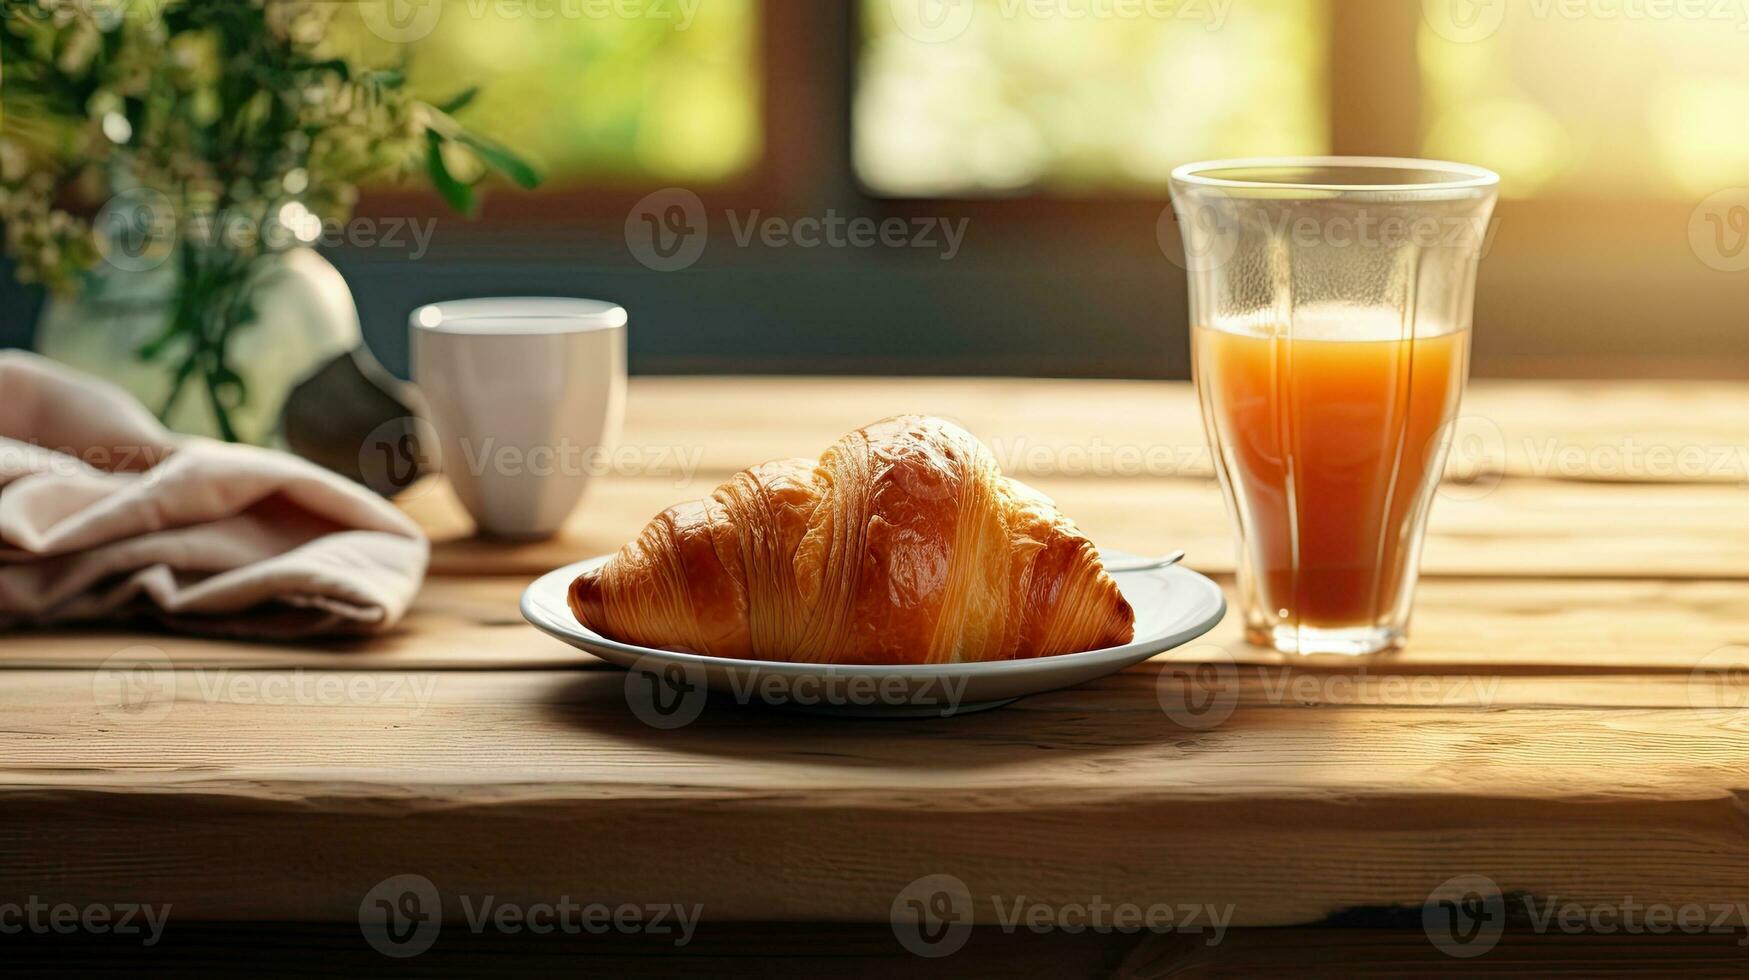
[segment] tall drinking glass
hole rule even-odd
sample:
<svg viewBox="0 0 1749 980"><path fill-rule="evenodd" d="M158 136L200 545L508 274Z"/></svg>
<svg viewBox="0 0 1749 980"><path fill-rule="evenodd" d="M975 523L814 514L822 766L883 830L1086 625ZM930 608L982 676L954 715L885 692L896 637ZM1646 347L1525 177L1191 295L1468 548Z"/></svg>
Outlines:
<svg viewBox="0 0 1749 980"><path fill-rule="evenodd" d="M1193 370L1216 470L1238 533L1241 606L1249 641L1285 652L1358 655L1400 647L1405 640L1425 526L1440 478L1467 372L1476 270L1487 234L1499 179L1492 172L1468 165L1404 159L1327 157L1219 161L1183 166L1173 173L1172 192L1189 268Z"/></svg>

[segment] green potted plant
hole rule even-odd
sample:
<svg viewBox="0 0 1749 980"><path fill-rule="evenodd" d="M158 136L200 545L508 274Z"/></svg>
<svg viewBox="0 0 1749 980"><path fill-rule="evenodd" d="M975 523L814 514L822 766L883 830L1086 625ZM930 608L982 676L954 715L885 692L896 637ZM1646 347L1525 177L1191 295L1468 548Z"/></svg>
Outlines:
<svg viewBox="0 0 1749 980"><path fill-rule="evenodd" d="M0 220L20 279L45 284L52 296L39 328L38 349L123 382L175 428L255 443L272 440L286 394L315 369L357 343L357 315L338 273L309 248L349 219L359 183L424 176L459 213L473 211L475 181L494 169L525 188L538 184L538 174L514 153L466 129L455 117L473 98L470 89L439 105L419 100L406 89L404 65L366 65L334 25L345 4L307 0L9 0L0 33Z"/></svg>

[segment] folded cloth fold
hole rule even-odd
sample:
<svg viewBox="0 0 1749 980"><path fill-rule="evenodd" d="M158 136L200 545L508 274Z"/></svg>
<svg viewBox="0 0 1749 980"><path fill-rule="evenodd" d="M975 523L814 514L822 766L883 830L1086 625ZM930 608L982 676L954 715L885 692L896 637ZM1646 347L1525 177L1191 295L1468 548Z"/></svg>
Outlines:
<svg viewBox="0 0 1749 980"><path fill-rule="evenodd" d="M423 579L430 547L419 528L404 513L358 484L289 454L170 433L133 398L112 385L25 351L0 351L0 628L74 622L117 623L146 617L187 632L266 639L369 633L392 627L408 609Z"/></svg>

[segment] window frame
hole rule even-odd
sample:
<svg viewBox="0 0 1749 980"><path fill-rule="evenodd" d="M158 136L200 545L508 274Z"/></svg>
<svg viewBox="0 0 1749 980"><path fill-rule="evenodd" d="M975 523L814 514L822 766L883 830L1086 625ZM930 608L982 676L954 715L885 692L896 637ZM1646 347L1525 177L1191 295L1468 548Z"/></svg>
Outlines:
<svg viewBox="0 0 1749 980"><path fill-rule="evenodd" d="M828 86L821 85L826 70L800 40L816 36L824 20L813 4L758 0L756 17L759 97L759 151L746 172L720 181L685 183L723 206L776 207L802 199L803 188L820 185L823 168L808 138L833 111ZM646 194L672 184L658 178L612 177L525 191L501 184L488 188L474 222L487 235L514 227L542 229L620 221ZM361 217L440 216L450 213L439 195L428 187L388 186L362 189L356 211Z"/></svg>
<svg viewBox="0 0 1749 980"><path fill-rule="evenodd" d="M1746 295L1740 278L1710 270L1687 253L1686 229L1695 201L1562 195L1501 201L1478 301L1479 338L1473 361L1476 372L1500 376L1583 376L1749 377L1749 359L1721 357L1723 325L1739 320ZM761 150L750 170L734 179L712 184L690 184L713 208L760 209L773 214L818 214L831 207L848 216L969 219L1004 240L1029 241L1044 249L1093 246L1149 249L1157 220L1169 207L1168 189L1087 196L895 197L872 193L856 176L851 155L851 118L862 36L858 1L761 0L758 14ZM1338 155L1419 156L1424 129L1418 49L1421 4L1400 0L1325 0L1329 17L1329 152ZM476 224L480 239L553 237L567 231L616 236L633 207L661 181L619 180L526 193L499 186L487 194ZM373 187L360 196L361 216L445 215L446 210L431 191ZM1630 339L1657 310L1676 311L1659 324L1662 353L1654 357L1635 350ZM1182 310L1182 279L1163 267L1163 305Z"/></svg>

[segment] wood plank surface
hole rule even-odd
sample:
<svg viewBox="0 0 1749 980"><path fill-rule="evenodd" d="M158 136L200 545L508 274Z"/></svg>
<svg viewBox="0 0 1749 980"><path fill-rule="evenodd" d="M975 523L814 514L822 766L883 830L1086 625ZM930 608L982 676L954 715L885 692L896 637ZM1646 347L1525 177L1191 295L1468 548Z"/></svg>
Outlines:
<svg viewBox="0 0 1749 980"><path fill-rule="evenodd" d="M1184 727L1160 703L1158 681L1143 670L961 719L858 724L712 704L694 725L661 733L625 712L621 674L604 672L442 672L375 675L343 696L263 703L235 692L269 690L261 673L180 674L175 699L134 713L97 702L86 671L12 671L0 700L10 742L0 784L0 891L80 903L148 893L198 919L344 919L382 877L414 871L452 888L531 902L572 889L604 902L698 902L725 918L881 921L905 884L924 873L952 873L979 894L1032 896L1053 905L1104 899L1149 904L1184 896L1234 905L1234 925L1309 923L1357 905L1416 906L1453 874L1486 873L1505 890L1591 901L1702 902L1749 894L1749 840L1742 821L1749 731L1742 708L1695 710L1689 678L1653 674L1575 683L1567 676L1448 679L1437 696L1387 685L1313 684L1316 695L1248 679L1230 717L1207 731Z"/></svg>
<svg viewBox="0 0 1749 980"><path fill-rule="evenodd" d="M1743 952L1740 934L1725 932L1690 935L1590 935L1508 928L1492 943L1483 962L1454 960L1428 941L1416 920L1403 915L1401 927L1230 928L1216 946L1194 933L1065 932L975 927L955 954L931 959L917 958L898 943L890 924L704 922L687 944L678 947L671 937L633 934L514 934L446 928L414 967L421 976L472 978L512 971L519 977L575 976L581 971L612 977L757 977L938 978L1043 976L1055 978L1294 977L1363 977L1502 976L1741 977ZM301 923L175 923L152 949L149 962L157 973L232 973L270 961L277 976L325 977L383 973L387 960L361 941L357 924ZM52 937L8 942L9 964L20 972L107 978L139 970L140 945L104 937Z"/></svg>
<svg viewBox="0 0 1749 980"><path fill-rule="evenodd" d="M1444 492L1433 508L1423 559L1424 574L1493 577L1749 579L1749 490L1725 485L1610 485L1598 483L1507 479L1483 494ZM556 539L515 545L472 537L473 526L441 482L414 496L406 505L436 539L433 574L534 576L566 563L615 551L663 509L677 502L707 496L717 485L715 479L678 485L667 479L610 478L602 480ZM1212 480L1149 479L1137 480L1047 477L1027 481L1048 495L1101 546L1150 555L1185 548L1190 566L1211 573L1231 572L1235 549L1220 493Z"/></svg>
<svg viewBox="0 0 1749 980"><path fill-rule="evenodd" d="M613 457L576 463L602 473L565 531L554 541L515 546L471 539L472 525L441 480L418 485L402 499L440 543L433 562L434 574L535 574L568 561L614 550L656 513L675 502L706 496L724 477L759 461L792 456L811 457L855 426L899 412L933 412L959 421L991 447L1005 471L1048 493L1098 541L1131 551L1189 550L1196 567L1230 572L1234 559L1224 509L1216 489L1193 390L1184 383L966 379L837 379L647 378L632 383L626 435ZM1477 382L1468 394L1423 561L1429 574L1620 577L1749 578L1749 390L1732 383Z"/></svg>
<svg viewBox="0 0 1749 980"><path fill-rule="evenodd" d="M992 444L1007 469L1054 497L1101 545L1152 554L1180 547L1231 594L1232 544L1188 386L1150 382L641 379L633 383L625 455L555 541L513 546L478 538L441 479L415 488L402 502L435 537L433 573L407 622L383 638L334 644L250 645L111 629L0 636L0 893L68 901L174 901L183 920L355 922L363 894L390 874L423 873L447 894L495 894L506 900L702 901L707 921L885 922L898 891L922 874L954 874L979 898L1023 895L1054 906L1091 900L1230 903L1235 927L1389 920L1371 958L1344 953L1343 930L1241 933L1214 953L1187 951L1160 937L1103 954L1101 971L1250 973L1318 948L1347 967L1406 972L1449 962L1419 934L1420 906L1453 875L1485 874L1507 893L1585 902L1749 903L1749 386L1707 383L1475 384L1458 437L1469 442L1435 504L1410 648L1392 657L1341 663L1295 661L1243 644L1234 616L1199 643L1097 682L957 719L848 723L712 701L697 722L672 732L646 728L626 706L624 675L523 625L515 601L533 574L616 548L664 506L707 493L726 475L760 459L814 454L847 429L899 411L944 413ZM1602 937L1575 937L1562 964L1629 962ZM1488 966L1546 963L1505 941ZM1725 963L1723 945L1689 945L1701 965ZM117 672L142 657L159 671Z"/></svg>
<svg viewBox="0 0 1749 980"><path fill-rule="evenodd" d="M768 459L815 455L846 431L890 415L927 412L955 420L990 445L1010 475L1212 476L1195 391L1183 382L1017 380L1013 379L789 379L723 377L636 379L631 387L625 445L694 458L705 474L727 474ZM1749 481L1749 386L1730 382L1475 382L1468 386L1458 428L1460 473L1469 477L1514 476L1618 482L1720 483L1739 487Z"/></svg>
<svg viewBox="0 0 1749 980"><path fill-rule="evenodd" d="M1429 578L1420 585L1410 647L1379 666L1396 673L1532 670L1690 671L1705 659L1710 664L1749 644L1749 587L1731 581L1595 580L1532 580ZM14 635L0 642L0 667L93 668L144 644L178 665L345 670L505 669L589 667L599 663L594 657L546 637L523 622L516 606L527 580L521 576L445 577L430 580L403 625L380 639L323 644L256 644L114 630L64 630ZM1244 643L1238 618L1232 616L1191 648L1204 655L1216 650L1239 663L1278 664L1289 658ZM1230 576L1220 577L1231 605L1236 599Z"/></svg>

